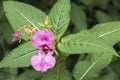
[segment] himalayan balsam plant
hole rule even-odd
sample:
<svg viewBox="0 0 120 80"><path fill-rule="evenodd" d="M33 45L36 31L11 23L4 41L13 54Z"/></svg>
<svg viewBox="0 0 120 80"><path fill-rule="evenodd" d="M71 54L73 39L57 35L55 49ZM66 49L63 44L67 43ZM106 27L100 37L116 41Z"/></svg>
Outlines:
<svg viewBox="0 0 120 80"><path fill-rule="evenodd" d="M120 41L120 22L113 22L98 24L92 28L87 30L82 30L79 32L74 34L66 35L65 33L69 24L70 20L70 15L71 5L70 0L57 0L55 4L53 6L49 14L47 14L36 8L30 5L24 3L13 1L6 1L3 3L4 9L5 12L9 22L14 30L16 32L12 35L13 37L12 42L16 42L20 45L19 46L12 50L9 55L6 56L0 63L0 68L8 67L11 68L17 68L28 67L34 70L35 74L28 73L26 74L31 74L31 77L36 77L33 75L40 75L39 80L98 80L99 75L102 69L103 69L108 66L112 60L113 56L118 57L119 57L118 53L114 50L113 46L118 42ZM73 59L68 56L73 56L77 53L79 57L75 63L70 63Z"/></svg>

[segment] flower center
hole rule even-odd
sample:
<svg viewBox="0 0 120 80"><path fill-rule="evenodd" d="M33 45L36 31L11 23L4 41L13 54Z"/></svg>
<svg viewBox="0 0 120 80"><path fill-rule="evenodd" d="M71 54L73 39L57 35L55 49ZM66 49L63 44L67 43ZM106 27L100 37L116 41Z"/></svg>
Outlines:
<svg viewBox="0 0 120 80"><path fill-rule="evenodd" d="M43 45L42 47L42 51L46 54L47 54L52 51L54 50L50 48L46 45Z"/></svg>

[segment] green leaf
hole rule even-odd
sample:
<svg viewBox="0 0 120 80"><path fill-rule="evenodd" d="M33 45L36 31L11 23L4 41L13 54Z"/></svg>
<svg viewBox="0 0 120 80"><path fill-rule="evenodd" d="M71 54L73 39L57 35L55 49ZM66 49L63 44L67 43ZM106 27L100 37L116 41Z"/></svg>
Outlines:
<svg viewBox="0 0 120 80"><path fill-rule="evenodd" d="M4 17L3 5L2 6L2 1L0 1L0 23L2 20L3 15Z"/></svg>
<svg viewBox="0 0 120 80"><path fill-rule="evenodd" d="M117 9L115 6L110 6L107 10L107 11L109 15L112 19L112 20L117 21L119 21L120 20L119 13L118 7Z"/></svg>
<svg viewBox="0 0 120 80"><path fill-rule="evenodd" d="M7 22L2 22L4 23L0 23L0 37L2 38L3 36L3 40L4 38L7 42L11 43L12 42L12 38L13 30Z"/></svg>
<svg viewBox="0 0 120 80"><path fill-rule="evenodd" d="M97 77L98 76L98 72L100 72L100 70L104 68L110 63L112 59L112 55L107 53L103 54L96 54L88 55L87 59L83 61L79 61L75 66L74 70L73 71L73 75L76 79L77 80L84 80L82 79L88 80L90 78Z"/></svg>
<svg viewBox="0 0 120 80"><path fill-rule="evenodd" d="M95 15L97 19L100 23L103 23L112 21L112 20L109 15L108 15L105 13L101 11L96 11Z"/></svg>
<svg viewBox="0 0 120 80"><path fill-rule="evenodd" d="M93 0L93 2L91 2L95 5L93 6L97 6L103 9L106 9L109 3L109 0L98 0L100 1Z"/></svg>
<svg viewBox="0 0 120 80"><path fill-rule="evenodd" d="M34 7L24 3L13 1L6 1L2 4L4 5L4 9L6 13L6 15L10 23L15 31L22 28L21 27L21 26L30 24L34 27L38 29L38 26L40 29L38 22L40 23L44 21L46 17L46 14L44 13L40 10ZM23 36L25 38L24 36L26 35L24 33Z"/></svg>
<svg viewBox="0 0 120 80"><path fill-rule="evenodd" d="M91 3L95 0L81 0L82 3L86 5L88 5L93 4Z"/></svg>
<svg viewBox="0 0 120 80"><path fill-rule="evenodd" d="M114 72L116 71L112 70L113 69L109 67L107 70L107 74L105 74L101 77L98 78L101 80L119 80L118 75Z"/></svg>
<svg viewBox="0 0 120 80"><path fill-rule="evenodd" d="M98 77L87 79L84 80L119 80L119 78L117 77L119 77L111 67L107 67L107 68L103 70L101 75Z"/></svg>
<svg viewBox="0 0 120 80"><path fill-rule="evenodd" d="M53 7L49 15L50 23L52 25L51 30L56 36L56 38L59 38L63 35L67 28L69 23L70 17L69 13L70 11L71 6L70 5L70 0L58 0L54 6Z"/></svg>
<svg viewBox="0 0 120 80"><path fill-rule="evenodd" d="M55 66L57 67L54 68L49 70L45 73L44 74L41 80L71 80L72 77L71 76L69 72L66 68L65 64L63 63L61 63Z"/></svg>
<svg viewBox="0 0 120 80"><path fill-rule="evenodd" d="M26 71L17 77L16 80L35 80L42 75L41 74L41 73L34 70L28 70Z"/></svg>
<svg viewBox="0 0 120 80"><path fill-rule="evenodd" d="M105 40L107 44L112 45L112 46L118 42L120 41L120 22L111 22L107 23L99 24L95 26L91 29L90 28L90 32L96 35L97 35L97 37Z"/></svg>
<svg viewBox="0 0 120 80"><path fill-rule="evenodd" d="M0 69L0 80L7 80L8 77L10 77L9 69Z"/></svg>
<svg viewBox="0 0 120 80"><path fill-rule="evenodd" d="M82 33L73 34L75 35L70 35L66 37L62 38L61 42L59 42L58 46L59 50L66 53L76 54L80 53L78 54L87 53L106 53L113 54L117 55L113 48L107 44L106 45L106 41L105 43L102 39L100 39L93 35L89 33L88 33L80 32Z"/></svg>
<svg viewBox="0 0 120 80"><path fill-rule="evenodd" d="M37 53L37 50L32 46L31 42L26 42L28 43L23 43L25 44L21 45L17 48L10 52L10 54L5 57L0 63L0 68L7 67L15 68L20 67L28 67L30 65L30 61L31 57Z"/></svg>
<svg viewBox="0 0 120 80"><path fill-rule="evenodd" d="M71 12L71 20L75 26L78 32L79 31L87 28L87 19L85 13L81 8L81 7L77 5L74 3L72 3Z"/></svg>

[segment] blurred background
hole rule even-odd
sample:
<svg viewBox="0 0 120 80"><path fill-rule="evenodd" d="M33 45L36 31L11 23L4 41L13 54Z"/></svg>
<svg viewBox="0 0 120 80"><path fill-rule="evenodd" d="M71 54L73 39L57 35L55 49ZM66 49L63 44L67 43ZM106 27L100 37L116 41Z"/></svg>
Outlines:
<svg viewBox="0 0 120 80"><path fill-rule="evenodd" d="M70 23L68 29L65 34L66 35L70 34L71 33L76 33L81 31L81 30L93 28L92 27L95 25L99 23L103 23L113 21L119 21L120 19L120 0L71 0L71 10L70 14L71 18ZM3 9L3 5L2 2L5 1L17 1L29 4L34 6L40 9L46 13L46 14L50 14L49 13L53 5L56 1L57 0L0 0L0 60L2 60L10 51L16 47L17 47L18 43L13 43L12 40L12 35L14 32L7 19L5 15L5 13ZM19 74L30 68L25 68L15 69L3 68L5 69L0 69L0 80L14 80L14 76L15 76ZM110 75L108 76L114 76L114 79L105 79L108 80L119 80L120 78L120 68L119 70L120 63L120 59L116 58L113 58L113 60L110 65L109 65L107 69L109 69L108 71L110 71ZM114 47L117 52L120 53L120 43L117 43ZM76 60L73 60L73 62L76 61L77 55L71 57ZM105 72L102 73L103 75ZM107 73L107 70L106 72ZM29 76L30 78L30 75Z"/></svg>

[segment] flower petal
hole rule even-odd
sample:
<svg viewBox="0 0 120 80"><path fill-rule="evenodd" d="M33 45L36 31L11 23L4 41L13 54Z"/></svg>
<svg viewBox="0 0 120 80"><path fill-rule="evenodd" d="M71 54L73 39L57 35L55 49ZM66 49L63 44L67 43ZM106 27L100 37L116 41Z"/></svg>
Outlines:
<svg viewBox="0 0 120 80"><path fill-rule="evenodd" d="M45 72L49 69L54 67L56 62L56 59L52 56L44 56L36 55L32 57L31 60L31 64L33 68L37 71Z"/></svg>
<svg viewBox="0 0 120 80"><path fill-rule="evenodd" d="M37 71L41 71L40 63L42 62L42 56L40 56L36 55L32 57L31 60L31 64L33 68Z"/></svg>
<svg viewBox="0 0 120 80"><path fill-rule="evenodd" d="M45 44L49 47L52 47L54 43L54 37L52 33L46 30L41 30L37 32L36 31L32 38L32 43L34 47L39 48L43 45Z"/></svg>

